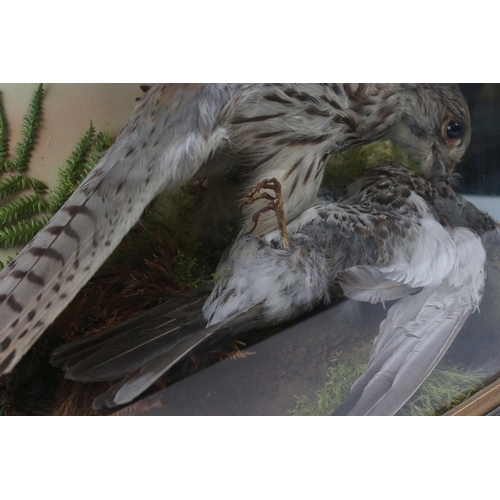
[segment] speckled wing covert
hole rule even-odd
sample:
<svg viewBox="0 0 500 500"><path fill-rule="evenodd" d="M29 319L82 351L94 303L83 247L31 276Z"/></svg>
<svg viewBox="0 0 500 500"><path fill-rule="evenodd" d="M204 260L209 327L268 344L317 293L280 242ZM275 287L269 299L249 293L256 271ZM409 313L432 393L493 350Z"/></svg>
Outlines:
<svg viewBox="0 0 500 500"><path fill-rule="evenodd" d="M327 303L342 290L351 299L376 303L396 300L380 328L380 334L374 346L366 374L354 385L349 401L341 410L353 414L394 414L418 388L442 356L468 316L478 305L482 297L485 253L479 237L467 228L456 228L445 221L435 208L442 205L442 196L432 185L402 166L391 165L366 174L350 188L350 197L343 202L314 207L290 224L290 247L284 250L279 247L280 235L275 231L262 240L249 236L240 236L218 269L222 277L213 290L194 291L188 299L178 298L135 319L89 338L75 341L59 348L54 353L52 362L66 370L66 377L76 380L122 380L93 403L96 408L110 407L130 402L193 349L211 340L278 323L294 318L318 305ZM467 202L448 192L447 214L488 231L496 231L495 222ZM186 323L187 313L182 308L189 308L190 320ZM203 311L198 309L204 301Z"/></svg>

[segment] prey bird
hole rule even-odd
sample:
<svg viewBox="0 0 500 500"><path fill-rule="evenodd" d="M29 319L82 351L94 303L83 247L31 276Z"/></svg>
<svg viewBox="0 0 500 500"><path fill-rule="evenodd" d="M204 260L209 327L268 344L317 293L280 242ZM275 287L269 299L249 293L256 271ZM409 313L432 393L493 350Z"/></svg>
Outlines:
<svg viewBox="0 0 500 500"><path fill-rule="evenodd" d="M112 387L93 401L94 409L109 408L131 402L176 364L204 344L289 320L341 296L372 303L393 301L373 348L366 373L353 386L349 399L339 411L353 415L390 415L395 413L416 391L440 360L468 317L478 306L483 296L485 253L480 237L497 231L495 221L449 189L443 191L402 165L391 164L367 172L349 187L347 197L340 203L320 204L305 211L287 226L288 246L284 248L282 230L274 230L261 239L249 234L240 234L217 270L219 279L211 291L205 287L192 291L185 297L180 296L137 317L92 336L71 342L55 350L50 361L64 369L67 378L80 381L117 381Z"/></svg>
<svg viewBox="0 0 500 500"><path fill-rule="evenodd" d="M470 119L467 105L456 84L163 84L152 87L139 103L114 144L67 202L40 232L0 274L0 375L10 372L25 353L93 275L139 218L147 205L162 191L175 189L193 180L204 179L208 184L206 214L220 222L250 190L265 179L275 178L281 187L284 211L287 221L291 221L313 205L328 157L349 148L382 139L391 139L407 150L420 165L425 176L446 190L446 177L463 154L470 142ZM276 229L276 219L267 210L266 199L259 199L243 208L241 227L242 234L249 231L255 223L254 214L259 213L254 235L260 237Z"/></svg>

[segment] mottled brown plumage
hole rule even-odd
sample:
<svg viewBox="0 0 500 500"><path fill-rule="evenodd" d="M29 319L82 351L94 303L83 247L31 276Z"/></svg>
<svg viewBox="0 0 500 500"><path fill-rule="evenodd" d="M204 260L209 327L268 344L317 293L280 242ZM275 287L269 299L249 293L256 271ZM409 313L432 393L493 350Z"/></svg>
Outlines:
<svg viewBox="0 0 500 500"><path fill-rule="evenodd" d="M361 144L390 137L412 153L428 178L439 177L452 170L470 142L470 121L466 103L456 85L436 84L163 84L152 87L141 101L109 151L68 201L39 234L0 275L0 374L9 372L45 329L68 304L109 255L140 216L147 204L161 191L178 187L194 179L207 179L210 201L230 208L264 178L276 178L281 184L287 221L291 221L314 203L325 165L330 155ZM277 227L273 214L265 214L259 221L255 235L262 236ZM243 210L242 231L248 231L253 213L263 207L257 203ZM204 212L211 219L224 219L224 213L214 213L209 204Z"/></svg>

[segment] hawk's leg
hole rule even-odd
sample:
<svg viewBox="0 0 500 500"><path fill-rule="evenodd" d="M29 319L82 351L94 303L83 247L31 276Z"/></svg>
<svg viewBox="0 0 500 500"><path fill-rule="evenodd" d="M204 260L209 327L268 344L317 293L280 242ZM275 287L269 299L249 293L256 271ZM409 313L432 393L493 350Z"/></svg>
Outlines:
<svg viewBox="0 0 500 500"><path fill-rule="evenodd" d="M283 240L282 245L284 249L289 248L289 241L281 189L281 185L276 178L271 178L264 180L251 190L247 197L240 202L240 209L244 206L255 202L256 200L263 199L269 200L269 204L256 212L252 215L253 226L247 234L252 233L255 229L261 214L265 213L271 210L275 212ZM268 189L274 191L276 196L274 197L265 192L258 194L263 189Z"/></svg>

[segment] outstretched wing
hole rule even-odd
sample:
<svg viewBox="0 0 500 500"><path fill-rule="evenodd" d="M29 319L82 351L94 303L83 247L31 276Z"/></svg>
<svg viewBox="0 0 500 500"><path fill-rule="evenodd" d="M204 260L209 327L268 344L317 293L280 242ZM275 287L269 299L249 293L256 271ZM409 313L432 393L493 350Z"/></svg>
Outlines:
<svg viewBox="0 0 500 500"><path fill-rule="evenodd" d="M213 152L217 150L225 136L225 131L218 127L220 112L230 98L230 89L224 85L159 85L153 88L140 103L112 147L68 201L45 227L0 275L0 375L10 372L23 355L68 304L106 259L141 215L145 207L164 188L174 188L188 181Z"/></svg>

